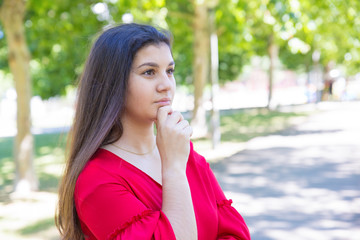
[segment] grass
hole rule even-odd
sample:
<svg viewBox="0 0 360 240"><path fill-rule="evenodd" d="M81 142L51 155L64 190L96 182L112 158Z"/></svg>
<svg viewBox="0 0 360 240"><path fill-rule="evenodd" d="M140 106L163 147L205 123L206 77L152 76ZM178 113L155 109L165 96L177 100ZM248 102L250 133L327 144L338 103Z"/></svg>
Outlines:
<svg viewBox="0 0 360 240"><path fill-rule="evenodd" d="M15 178L15 165L13 159L13 150L14 138L10 137L4 138L0 138L0 210L2 217L0 220L0 239L59 239L57 231L54 225L54 211L56 202L58 185L63 167L64 157L64 150L66 134L50 134L34 135L35 146L34 151L34 168L38 178L40 193L33 195L28 199L10 199L9 195L13 188L13 182Z"/></svg>
<svg viewBox="0 0 360 240"><path fill-rule="evenodd" d="M55 134L51 134L35 135L34 138L35 142L34 155L34 166L39 182L39 190L41 191L56 192L58 183L60 176L63 163L64 150L66 135L57 133ZM15 177L15 165L13 159L13 151L14 137L8 137L6 138L0 138L0 200L12 190Z"/></svg>
<svg viewBox="0 0 360 240"><path fill-rule="evenodd" d="M278 131L290 126L294 118L302 117L305 115L300 113L289 112L269 111L266 109L256 109L252 110L248 110L247 112L240 112L222 117L221 122L222 141L228 142L229 141L241 142L245 142L255 137L267 135Z"/></svg>
<svg viewBox="0 0 360 240"><path fill-rule="evenodd" d="M221 140L223 143L230 142L245 142L255 137L267 135L283 129L290 126L293 120L300 117L306 116L301 113L273 111L269 111L266 109L252 109L250 110L241 110L226 112L221 116ZM35 135L35 158L34 160L35 170L39 180L39 191L56 192L63 165L64 147L67 134L59 133L54 134L49 134ZM12 186L15 176L15 167L12 155L13 151L14 137L8 137L6 138L0 138L0 202L2 196L6 195L12 190ZM204 138L195 140L194 143L205 148L211 145L210 140Z"/></svg>
<svg viewBox="0 0 360 240"><path fill-rule="evenodd" d="M303 113L274 111L270 111L265 108L261 108L259 109L253 109L235 110L226 112L222 115L220 120L221 138L221 143L235 143L246 142L255 137L268 135L282 130L289 127L299 120L304 118L307 114ZM202 149L206 149L211 147L211 142L209 138L203 138L201 139L194 140L194 144L195 144Z"/></svg>
<svg viewBox="0 0 360 240"><path fill-rule="evenodd" d="M0 214L0 239L58 239L58 235L54 225L53 215L56 201L56 194L60 177L63 169L64 153L66 134L45 134L41 135L35 135L34 167L39 181L40 192L46 195L30 200L11 200L8 195L12 190L13 186L15 166L12 155L13 149L14 138L10 137L4 138L0 138ZM294 120L306 116L295 112L286 113L277 111L269 111L265 109L255 109L253 110L242 110L226 112L221 116L221 123L222 143L232 143L245 142L255 137L266 135L276 132L290 126ZM211 142L207 139L194 140L194 144L201 148L211 148Z"/></svg>
<svg viewBox="0 0 360 240"><path fill-rule="evenodd" d="M54 218L47 218L35 222L35 223L28 225L22 228L17 231L20 235L28 235L40 232L48 229L54 226L55 222L54 223Z"/></svg>

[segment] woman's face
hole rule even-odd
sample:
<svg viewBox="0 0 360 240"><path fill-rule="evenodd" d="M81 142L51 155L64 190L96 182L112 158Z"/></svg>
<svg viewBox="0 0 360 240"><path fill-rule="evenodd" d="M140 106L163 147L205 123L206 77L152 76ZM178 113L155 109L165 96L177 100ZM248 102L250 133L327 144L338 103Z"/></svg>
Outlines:
<svg viewBox="0 0 360 240"><path fill-rule="evenodd" d="M134 121L149 122L156 120L157 112L160 107L173 104L172 103L176 86L173 74L175 65L169 46L164 43L147 45L140 49L135 56L129 78L128 89L126 98L125 111L123 116L130 118Z"/></svg>

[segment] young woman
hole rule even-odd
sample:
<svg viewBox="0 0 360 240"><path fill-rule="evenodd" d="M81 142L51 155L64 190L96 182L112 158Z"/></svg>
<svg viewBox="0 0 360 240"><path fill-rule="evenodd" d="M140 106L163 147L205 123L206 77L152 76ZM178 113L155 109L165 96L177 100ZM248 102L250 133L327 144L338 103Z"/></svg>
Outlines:
<svg viewBox="0 0 360 240"><path fill-rule="evenodd" d="M175 65L171 51L169 35L150 26L137 24L124 24L104 31L93 45L80 81L74 122L71 133L69 156L60 189L58 210L56 221L63 239L167 239L201 240L220 239L250 239L249 232L243 218L231 205L231 200L226 199L209 166L205 159L194 151L190 139L192 129L180 113L172 110L171 106L175 91L175 80L173 74ZM154 123L156 127L156 137L154 133Z"/></svg>

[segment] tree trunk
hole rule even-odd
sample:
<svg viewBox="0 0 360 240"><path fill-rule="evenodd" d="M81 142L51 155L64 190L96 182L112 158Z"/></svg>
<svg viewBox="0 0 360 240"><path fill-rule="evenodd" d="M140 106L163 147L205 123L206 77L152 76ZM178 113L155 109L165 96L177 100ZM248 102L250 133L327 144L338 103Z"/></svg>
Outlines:
<svg viewBox="0 0 360 240"><path fill-rule="evenodd" d="M211 128L212 148L215 149L220 143L221 138L220 125L220 115L219 110L217 104L217 97L219 88L218 77L219 58L218 55L218 39L216 31L215 20L215 9L211 8L209 12L209 17L210 35L211 35L210 39L211 71L210 77L211 81L211 100L212 104L211 117Z"/></svg>
<svg viewBox="0 0 360 240"><path fill-rule="evenodd" d="M311 68L309 63L305 63L305 67L306 71L305 69L307 75L306 86L306 91L307 103L311 103L312 99L311 92L311 87L310 89L311 83Z"/></svg>
<svg viewBox="0 0 360 240"><path fill-rule="evenodd" d="M273 89L273 84L275 67L278 55L278 48L275 43L274 40L274 34L271 34L269 38L268 47L268 53L270 62L269 71L269 84L268 97L268 101L267 108L269 109L273 107L272 105Z"/></svg>
<svg viewBox="0 0 360 240"><path fill-rule="evenodd" d="M325 101L332 100L332 88L333 80L331 76L330 75L330 71L335 67L335 63L333 61L329 61L325 66L323 74L323 82L322 80L323 85L323 89L321 93L321 101Z"/></svg>
<svg viewBox="0 0 360 240"><path fill-rule="evenodd" d="M202 1L194 0L195 16L193 25L194 35L194 61L193 65L194 87L194 106L191 124L193 128L193 137L198 138L203 137L207 135L206 110L204 104L204 89L207 81L209 70L209 57L210 45L209 41L210 37L208 26L208 10L206 5L206 1Z"/></svg>
<svg viewBox="0 0 360 240"><path fill-rule="evenodd" d="M30 111L31 89L31 82L29 60L30 62L30 54L25 39L24 20L26 0L4 0L0 10L0 16L5 31L5 35L7 40L9 56L8 55L9 66L14 78L17 95L17 132L14 149L14 155L16 168L15 191L21 193L38 189L38 184L33 167L33 137L31 133L31 116Z"/></svg>
<svg viewBox="0 0 360 240"><path fill-rule="evenodd" d="M316 88L316 103L320 102L323 89L322 79L320 63L319 64L320 56L321 52L315 49L312 55L313 67L313 81Z"/></svg>

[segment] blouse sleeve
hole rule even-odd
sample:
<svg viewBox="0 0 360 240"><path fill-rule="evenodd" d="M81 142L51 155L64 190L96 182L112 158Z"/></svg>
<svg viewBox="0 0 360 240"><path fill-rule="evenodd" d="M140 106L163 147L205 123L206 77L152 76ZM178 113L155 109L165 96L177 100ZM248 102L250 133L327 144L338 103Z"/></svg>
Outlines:
<svg viewBox="0 0 360 240"><path fill-rule="evenodd" d="M149 209L123 184L117 182L100 184L84 198L75 195L76 206L79 217L93 235L98 239L114 239L118 240L123 239L129 240L146 239L165 239L175 240L175 236L170 223L165 215L161 210L157 211Z"/></svg>
<svg viewBox="0 0 360 240"><path fill-rule="evenodd" d="M221 240L222 239L227 239L250 240L250 234L245 222L242 217L235 208L231 206L233 200L227 200L213 172L209 166L209 174L211 183L215 196L217 202L218 216L218 230L217 239Z"/></svg>

